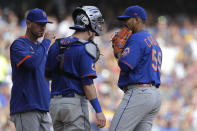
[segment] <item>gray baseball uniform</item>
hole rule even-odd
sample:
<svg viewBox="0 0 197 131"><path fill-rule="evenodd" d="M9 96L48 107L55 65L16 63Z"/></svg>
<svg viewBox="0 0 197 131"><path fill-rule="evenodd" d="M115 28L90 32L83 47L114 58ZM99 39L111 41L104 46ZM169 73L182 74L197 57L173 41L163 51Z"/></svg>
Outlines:
<svg viewBox="0 0 197 131"><path fill-rule="evenodd" d="M55 97L51 99L50 108L50 112L52 119L55 131L90 131L89 115L88 108L88 103L86 98L84 97L86 96L82 96L75 94L75 96L73 97L69 97L55 96Z"/></svg>
<svg viewBox="0 0 197 131"><path fill-rule="evenodd" d="M36 111L29 111L27 112L14 114L10 116L10 120L15 124L17 131L53 131L52 121L49 113L48 112L44 112L38 111L34 110Z"/></svg>
<svg viewBox="0 0 197 131"><path fill-rule="evenodd" d="M135 131L150 131L151 129L153 120L155 116L158 112L160 108L161 102L161 96L159 92L154 86L148 87L129 86L128 88L129 88L127 92L125 93L123 98L122 101L117 109L113 119L112 121L112 125L110 127L110 131L133 131L135 128Z"/></svg>

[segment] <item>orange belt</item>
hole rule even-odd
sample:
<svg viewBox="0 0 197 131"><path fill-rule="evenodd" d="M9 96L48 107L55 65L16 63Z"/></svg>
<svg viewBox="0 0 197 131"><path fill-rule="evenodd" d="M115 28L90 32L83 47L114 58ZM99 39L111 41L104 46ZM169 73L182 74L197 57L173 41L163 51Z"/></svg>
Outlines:
<svg viewBox="0 0 197 131"><path fill-rule="evenodd" d="M151 84L136 84L140 87L151 87L153 85Z"/></svg>
<svg viewBox="0 0 197 131"><path fill-rule="evenodd" d="M150 84L133 84L134 86L143 87L151 87L153 85L149 83ZM128 89L128 86L126 86L122 88L124 92L128 91L129 87Z"/></svg>

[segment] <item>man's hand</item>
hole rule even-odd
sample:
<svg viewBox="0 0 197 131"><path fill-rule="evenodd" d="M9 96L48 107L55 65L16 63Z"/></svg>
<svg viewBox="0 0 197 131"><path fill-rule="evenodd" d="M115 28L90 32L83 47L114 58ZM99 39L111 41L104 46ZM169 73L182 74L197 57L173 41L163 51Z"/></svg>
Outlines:
<svg viewBox="0 0 197 131"><path fill-rule="evenodd" d="M44 36L44 38L46 38L52 41L54 38L55 40L55 34L50 32L46 32Z"/></svg>
<svg viewBox="0 0 197 131"><path fill-rule="evenodd" d="M101 128L105 127L106 123L106 119L103 113L102 112L100 113L96 113L96 123L99 128Z"/></svg>
<svg viewBox="0 0 197 131"><path fill-rule="evenodd" d="M51 42L49 47L50 47L54 44L55 40L55 36L56 37L54 33L48 32L46 32L44 36L44 38L46 38L50 40Z"/></svg>

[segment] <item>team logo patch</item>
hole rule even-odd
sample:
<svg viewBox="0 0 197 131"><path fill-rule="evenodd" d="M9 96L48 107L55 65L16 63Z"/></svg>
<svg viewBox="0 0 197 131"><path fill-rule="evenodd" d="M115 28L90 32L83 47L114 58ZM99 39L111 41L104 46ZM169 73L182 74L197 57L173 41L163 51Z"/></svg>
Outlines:
<svg viewBox="0 0 197 131"><path fill-rule="evenodd" d="M135 12L134 15L137 16L139 15Z"/></svg>
<svg viewBox="0 0 197 131"><path fill-rule="evenodd" d="M92 70L96 71L95 65L94 62L91 66Z"/></svg>
<svg viewBox="0 0 197 131"><path fill-rule="evenodd" d="M67 45L73 42L77 41L77 39L71 36L65 39L62 39L60 42L61 45Z"/></svg>
<svg viewBox="0 0 197 131"><path fill-rule="evenodd" d="M60 42L61 45L67 45L71 42L68 40L62 39Z"/></svg>
<svg viewBox="0 0 197 131"><path fill-rule="evenodd" d="M123 57L127 56L130 52L130 48L128 47L125 49L124 50L122 53L122 57Z"/></svg>

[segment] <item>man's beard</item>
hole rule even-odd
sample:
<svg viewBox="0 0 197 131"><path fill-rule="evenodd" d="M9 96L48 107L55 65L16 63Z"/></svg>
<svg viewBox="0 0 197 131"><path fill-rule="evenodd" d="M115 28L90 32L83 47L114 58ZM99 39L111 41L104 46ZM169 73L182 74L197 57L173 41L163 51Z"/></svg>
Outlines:
<svg viewBox="0 0 197 131"><path fill-rule="evenodd" d="M38 38L42 37L44 34L45 33L36 33L32 32L33 37Z"/></svg>

